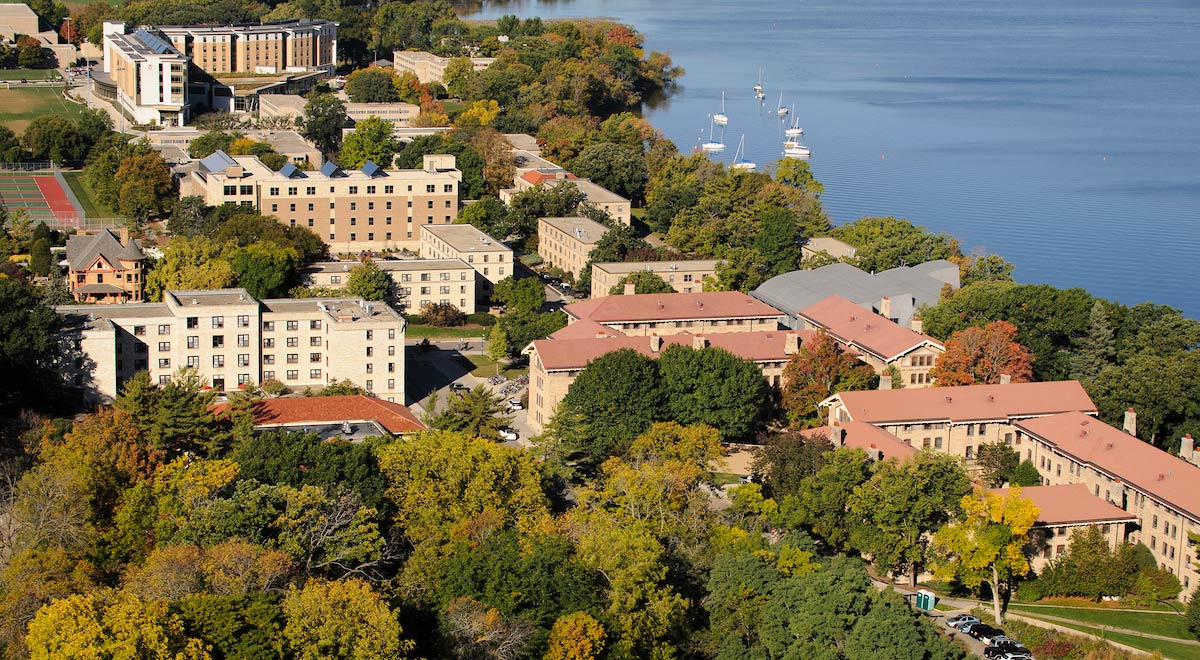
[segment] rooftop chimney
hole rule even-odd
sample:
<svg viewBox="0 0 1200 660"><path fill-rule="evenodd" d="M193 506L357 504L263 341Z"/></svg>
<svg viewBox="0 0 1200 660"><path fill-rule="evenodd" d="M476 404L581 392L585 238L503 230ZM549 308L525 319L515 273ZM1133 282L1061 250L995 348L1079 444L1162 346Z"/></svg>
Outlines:
<svg viewBox="0 0 1200 660"><path fill-rule="evenodd" d="M911 320L910 326L913 331L920 334L923 334L923 323L921 319L917 316L913 316Z"/></svg>
<svg viewBox="0 0 1200 660"><path fill-rule="evenodd" d="M999 375L999 384L1010 384L1012 379L1011 374L1003 373Z"/></svg>
<svg viewBox="0 0 1200 660"><path fill-rule="evenodd" d="M699 350L708 346L708 341L704 335L695 335L693 338L693 349Z"/></svg>
<svg viewBox="0 0 1200 660"><path fill-rule="evenodd" d="M653 353L657 353L661 350L663 342L662 337L656 334L652 334L650 337L650 348Z"/></svg>
<svg viewBox="0 0 1200 660"><path fill-rule="evenodd" d="M800 340L799 334L795 332L785 333L784 355L794 355L799 352Z"/></svg>
<svg viewBox="0 0 1200 660"><path fill-rule="evenodd" d="M1136 411L1131 407L1125 412L1122 430L1123 429L1128 435L1136 435Z"/></svg>
<svg viewBox="0 0 1200 660"><path fill-rule="evenodd" d="M879 310L879 314L884 317L890 319L892 318L891 311L891 301L889 296L885 296L880 300Z"/></svg>
<svg viewBox="0 0 1200 660"><path fill-rule="evenodd" d="M1181 446L1179 454L1180 458L1197 465L1197 458L1195 450L1195 444L1194 440L1189 434L1185 434L1181 441Z"/></svg>
<svg viewBox="0 0 1200 660"><path fill-rule="evenodd" d="M634 295L636 292L636 284L632 282L626 282L624 286L624 295Z"/></svg>

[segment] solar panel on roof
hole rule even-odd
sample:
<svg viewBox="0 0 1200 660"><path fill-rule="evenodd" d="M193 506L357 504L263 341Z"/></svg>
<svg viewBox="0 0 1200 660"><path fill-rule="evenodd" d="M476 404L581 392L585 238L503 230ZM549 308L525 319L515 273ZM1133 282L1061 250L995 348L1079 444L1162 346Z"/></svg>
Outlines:
<svg viewBox="0 0 1200 660"><path fill-rule="evenodd" d="M173 51L173 47L162 39L144 28L139 28L134 33L135 38L148 48L159 54L165 54Z"/></svg>
<svg viewBox="0 0 1200 660"><path fill-rule="evenodd" d="M291 162L287 162L279 171L280 174L286 177L291 178L299 169L296 165Z"/></svg>
<svg viewBox="0 0 1200 660"><path fill-rule="evenodd" d="M227 167L238 164L234 159L221 150L217 150L200 161L201 167L206 171L214 173L224 171Z"/></svg>
<svg viewBox="0 0 1200 660"><path fill-rule="evenodd" d="M320 172L326 176L332 177L341 170L333 161L328 161L321 167Z"/></svg>
<svg viewBox="0 0 1200 660"><path fill-rule="evenodd" d="M372 161L368 160L364 165L362 169L363 174L370 176L374 176L380 170L380 166Z"/></svg>

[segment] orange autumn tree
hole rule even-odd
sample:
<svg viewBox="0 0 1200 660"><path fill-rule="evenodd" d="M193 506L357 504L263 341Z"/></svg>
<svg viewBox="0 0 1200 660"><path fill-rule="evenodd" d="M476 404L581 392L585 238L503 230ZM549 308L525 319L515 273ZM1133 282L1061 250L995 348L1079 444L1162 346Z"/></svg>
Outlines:
<svg viewBox="0 0 1200 660"><path fill-rule="evenodd" d="M931 374L938 386L948 386L999 383L1002 374L1010 375L1012 382L1029 382L1032 378L1032 355L1028 349L1016 341L1017 327L1008 321L999 320L982 327L970 327L955 333L945 344L945 352L938 360Z"/></svg>

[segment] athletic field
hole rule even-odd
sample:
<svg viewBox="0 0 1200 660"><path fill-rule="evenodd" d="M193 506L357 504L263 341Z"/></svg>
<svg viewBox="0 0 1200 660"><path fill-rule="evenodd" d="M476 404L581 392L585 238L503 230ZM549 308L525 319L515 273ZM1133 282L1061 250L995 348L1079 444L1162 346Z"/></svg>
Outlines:
<svg viewBox="0 0 1200 660"><path fill-rule="evenodd" d="M33 174L22 172L0 172L0 203L10 210L24 209L30 217L36 220L44 220L48 225L67 226L76 226L79 222L78 214L60 184L52 174Z"/></svg>

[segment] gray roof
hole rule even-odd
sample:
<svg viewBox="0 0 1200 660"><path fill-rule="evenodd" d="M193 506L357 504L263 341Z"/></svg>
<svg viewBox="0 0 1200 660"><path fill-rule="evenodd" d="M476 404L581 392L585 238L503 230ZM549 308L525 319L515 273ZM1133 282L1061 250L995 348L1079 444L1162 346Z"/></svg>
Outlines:
<svg viewBox="0 0 1200 660"><path fill-rule="evenodd" d="M101 256L112 265L118 266L120 261L140 260L146 258L141 249L141 242L135 238L127 245L123 245L115 234L107 228L96 234L74 235L69 237L66 246L67 260L72 270L82 270L88 268L97 257Z"/></svg>
<svg viewBox="0 0 1200 660"><path fill-rule="evenodd" d="M924 304L937 304L944 285L948 284L953 288L959 288L959 267L948 260L936 260L911 267L899 267L871 274L844 263L836 263L812 270L796 270L771 278L750 294L756 298L794 317L797 312L833 295L839 295L865 307L875 307L885 297L893 298L893 302L914 309ZM909 297L909 305L898 299Z"/></svg>
<svg viewBox="0 0 1200 660"><path fill-rule="evenodd" d="M227 167L237 165L237 161L220 149L200 160L200 165L203 170L214 173L224 171Z"/></svg>

